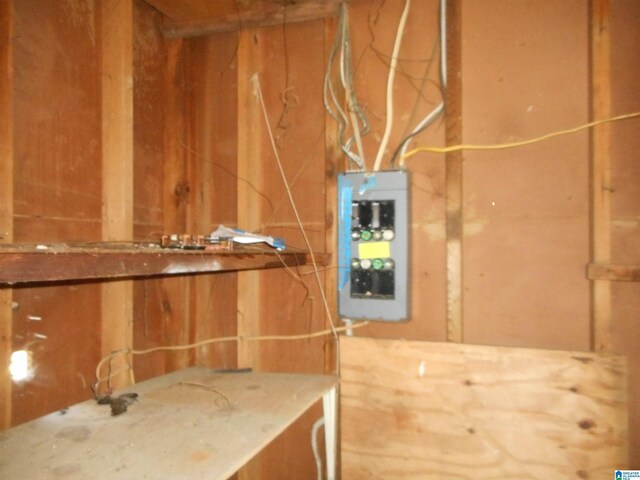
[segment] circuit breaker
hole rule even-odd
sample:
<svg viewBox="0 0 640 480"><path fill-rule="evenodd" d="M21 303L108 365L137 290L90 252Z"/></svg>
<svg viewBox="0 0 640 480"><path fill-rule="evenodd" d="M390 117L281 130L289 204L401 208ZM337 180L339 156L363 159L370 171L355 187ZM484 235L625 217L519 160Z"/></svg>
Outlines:
<svg viewBox="0 0 640 480"><path fill-rule="evenodd" d="M339 217L338 240L338 271L339 315L344 318L395 321L405 320L408 314L408 174L404 169L371 173L343 173L338 176L338 203Z"/></svg>

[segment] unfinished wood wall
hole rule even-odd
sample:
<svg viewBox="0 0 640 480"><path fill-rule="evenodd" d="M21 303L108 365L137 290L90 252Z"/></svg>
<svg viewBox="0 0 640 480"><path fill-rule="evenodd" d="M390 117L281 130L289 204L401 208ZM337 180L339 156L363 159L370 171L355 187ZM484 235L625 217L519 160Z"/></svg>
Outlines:
<svg viewBox="0 0 640 480"><path fill-rule="evenodd" d="M326 57L335 31L335 18L168 40L161 35L162 15L143 0L131 1L133 146L132 228L134 240L146 240L161 232L207 233L219 223L282 236L292 245L305 247L279 175L251 78L258 73L283 166L314 250L335 253L334 174L345 166L333 143L335 126L322 109L322 84ZM465 152L458 177L447 167L444 156L420 153L406 162L411 175L411 320L405 324L369 326L367 336L443 341L455 337L469 343L580 350L591 349L591 292L585 269L590 260L590 135L585 132L524 148L490 153ZM0 22L12 32L0 45L0 102L2 119L11 119L11 130L0 129L0 147L13 161L2 163L0 242L96 241L102 239L103 80L101 58L105 33L98 3L88 0L2 2ZM582 124L591 118L590 2L573 0L454 2L450 28L458 27L458 43L451 44L452 73L460 72L459 96L450 110L461 112L461 123L447 136L471 143L508 142ZM220 335L306 333L327 327L316 279L305 269L138 280L131 285L132 322L125 326L137 348L184 343ZM5 425L17 424L89 397L93 370L102 353L102 333L122 320L104 313L102 284L82 283L1 290L3 332L13 339L2 353L31 344L39 370L33 383L12 386L5 375L0 383ZM370 166L382 133L385 111L384 98L391 46L403 4L401 0L353 0L350 9L356 89L374 130L364 141ZM218 344L187 353L158 353L133 359L139 381L193 363L214 367L250 366L257 369L320 372L334 369L331 340L317 339L292 343ZM437 0L413 1L395 82L396 119L390 145L394 145L418 119L440 101L437 66ZM611 262L638 264L637 119L611 128ZM634 0L611 0L611 114L640 110L637 91L639 10ZM637 283L611 282L612 350L630 355L631 458L640 458L639 357L634 347L639 309ZM313 410L246 469L245 478L286 478L288 473L313 476L313 461L307 445L310 426L320 412ZM415 145L445 144L444 120L416 139ZM462 259L446 257L455 231L461 233ZM329 287L329 302L335 307L331 268L320 277ZM457 231L446 221L457 218Z"/></svg>

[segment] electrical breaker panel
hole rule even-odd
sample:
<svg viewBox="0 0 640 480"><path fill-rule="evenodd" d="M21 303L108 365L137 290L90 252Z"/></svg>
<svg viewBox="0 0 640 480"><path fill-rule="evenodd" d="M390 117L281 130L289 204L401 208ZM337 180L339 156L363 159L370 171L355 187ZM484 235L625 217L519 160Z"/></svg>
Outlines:
<svg viewBox="0 0 640 480"><path fill-rule="evenodd" d="M344 318L395 321L406 320L408 312L408 173L404 170L369 173L345 173L338 176L338 203L339 217L338 240L338 263L339 315Z"/></svg>

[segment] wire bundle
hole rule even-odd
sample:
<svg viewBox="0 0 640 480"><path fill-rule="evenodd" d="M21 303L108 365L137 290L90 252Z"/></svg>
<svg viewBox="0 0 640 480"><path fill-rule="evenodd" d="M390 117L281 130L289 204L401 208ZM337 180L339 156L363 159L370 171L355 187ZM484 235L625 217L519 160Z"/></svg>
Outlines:
<svg viewBox="0 0 640 480"><path fill-rule="evenodd" d="M341 149L360 171L366 171L366 163L361 141L361 137L370 131L366 116L357 100L353 84L353 74L351 68L351 50L348 23L347 6L342 3L336 37L330 53L324 83L324 102L326 110L338 124L338 142ZM393 88L402 38L410 12L411 0L406 0L404 8L399 21L391 57L386 89L386 114L385 129L374 161L373 172L380 170L393 127L394 115ZM428 113L400 143L394 152L390 161L390 168L395 168L395 162L399 159L400 166L404 166L404 159L410 140L431 125L444 111L444 98L432 111ZM439 9L440 65L440 81L442 90L446 89L446 0L441 0ZM340 77L347 104L347 113L342 107L338 99L331 80L333 64L337 61L335 60L340 49ZM354 132L349 139L345 140L345 132L350 129ZM357 148L357 153L352 151L354 142Z"/></svg>
<svg viewBox="0 0 640 480"><path fill-rule="evenodd" d="M348 25L348 14L346 5L342 3L340 7L340 13L336 36L330 52L324 80L323 98L325 109L338 124L338 144L347 157L356 165L357 169L362 171L366 169L361 137L369 133L370 129L368 121L356 97L353 82L351 47ZM334 88L332 80L332 72L338 54L340 50L339 67L339 77L347 100L347 113L343 108ZM352 130L352 136L345 140L345 135L348 130ZM355 142L357 153L352 151Z"/></svg>

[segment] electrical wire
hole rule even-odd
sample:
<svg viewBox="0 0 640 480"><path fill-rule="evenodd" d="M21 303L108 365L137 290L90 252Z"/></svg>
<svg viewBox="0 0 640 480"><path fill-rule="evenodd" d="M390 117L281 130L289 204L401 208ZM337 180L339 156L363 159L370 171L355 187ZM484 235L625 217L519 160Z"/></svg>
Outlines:
<svg viewBox="0 0 640 480"><path fill-rule="evenodd" d="M444 112L445 108L444 92L446 91L447 81L447 46L446 39L447 33L446 0L440 0L439 13L440 62L440 80L443 97L441 101L414 129L409 135L404 138L394 152L390 161L390 167L394 169L396 160L400 157L400 167L404 166L404 160L409 144L410 140L423 131L429 126Z"/></svg>
<svg viewBox="0 0 640 480"><path fill-rule="evenodd" d="M598 120L572 128L557 131L529 139L520 141L501 144L489 144L485 145L473 144L465 144L443 147L418 147L406 153L403 158L406 159L422 152L435 153L447 153L468 150L497 150L514 148L529 145L553 138L574 133L608 123L640 117L640 112L636 112Z"/></svg>
<svg viewBox="0 0 640 480"><path fill-rule="evenodd" d="M258 75L254 74L251 81L254 83L255 93L260 104L276 161L277 165L294 213L310 255L316 278L322 297L328 319L336 340L338 339L333 319L319 274L314 252L305 230L291 192L274 139L270 125L268 115L264 101Z"/></svg>
<svg viewBox="0 0 640 480"><path fill-rule="evenodd" d="M314 424L312 428L311 435L311 442L312 450L314 457L316 465L317 475L317 480L323 480L323 466L321 458L319 453L318 448L317 436L319 429L323 427L325 422L324 417L320 417Z"/></svg>
<svg viewBox="0 0 640 480"><path fill-rule="evenodd" d="M338 124L337 143L347 158L353 162L359 170L364 171L366 167L361 137L367 134L370 130L367 118L358 102L353 85L353 80L351 50L351 45L348 26L348 13L346 4L341 2L339 20L335 38L330 51L324 80L323 99L325 109ZM348 113L344 111L334 89L332 79L332 68L338 54L340 50L339 69L339 77L346 97ZM350 127L354 134L345 141L345 133ZM354 142L357 148L357 154L351 151Z"/></svg>
<svg viewBox="0 0 640 480"><path fill-rule="evenodd" d="M108 381L117 375L124 372L133 370L131 366L124 367L114 372L110 372L106 377L102 377L101 373L106 363L110 363L116 357L122 355L143 355L163 351L182 351L194 349L199 347L216 343L233 342L278 341L294 341L318 338L335 334L333 329L327 329L311 333L294 335L273 335L251 336L232 336L211 338L190 344L154 347L146 349L123 349L115 350L101 359L96 368L96 379L95 386ZM363 322L347 327L339 327L335 328L335 333L341 333L346 331L347 329L360 328L369 324L369 322Z"/></svg>
<svg viewBox="0 0 640 480"><path fill-rule="evenodd" d="M398 58L399 51L410 8L411 0L406 0L404 8L399 22L393 49L391 57L390 66L387 82L386 103L386 120L384 133L374 162L373 171L379 171L381 166L382 161L389 139L393 124L393 89Z"/></svg>

